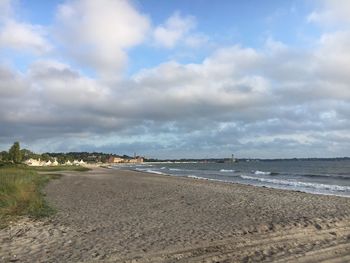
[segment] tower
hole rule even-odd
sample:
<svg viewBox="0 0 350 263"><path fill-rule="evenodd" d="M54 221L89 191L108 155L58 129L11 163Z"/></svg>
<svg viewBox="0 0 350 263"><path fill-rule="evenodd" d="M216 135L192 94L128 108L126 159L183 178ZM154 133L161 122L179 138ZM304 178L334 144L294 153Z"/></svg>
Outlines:
<svg viewBox="0 0 350 263"><path fill-rule="evenodd" d="M231 158L232 163L236 162L236 159L234 158L234 154L232 154L232 160Z"/></svg>

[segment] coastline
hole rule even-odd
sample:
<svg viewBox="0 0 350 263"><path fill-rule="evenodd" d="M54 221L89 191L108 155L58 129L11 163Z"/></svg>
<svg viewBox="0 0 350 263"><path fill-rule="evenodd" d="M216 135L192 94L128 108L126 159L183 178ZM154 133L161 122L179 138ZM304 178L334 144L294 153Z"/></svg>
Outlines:
<svg viewBox="0 0 350 263"><path fill-rule="evenodd" d="M0 230L0 239L1 243L0 258L6 262L16 257L22 262L42 261L51 262L61 261L68 262L102 262L189 262L273 261L292 262L296 260L316 259L320 262L327 257L327 261L350 257L350 198L311 194L301 192L197 179L130 171L97 168L85 173L64 172L64 177L49 184L46 189L48 200L58 209L58 213L53 217L43 221L33 221L25 219L4 230Z"/></svg>

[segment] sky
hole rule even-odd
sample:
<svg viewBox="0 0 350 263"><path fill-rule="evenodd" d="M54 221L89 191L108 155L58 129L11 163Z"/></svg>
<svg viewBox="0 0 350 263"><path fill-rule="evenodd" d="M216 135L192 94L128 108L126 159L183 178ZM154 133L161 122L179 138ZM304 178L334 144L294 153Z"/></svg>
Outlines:
<svg viewBox="0 0 350 263"><path fill-rule="evenodd" d="M241 158L350 157L350 0L251 0L243 1L223 0L219 1L199 0L54 0L50 1L32 0L0 0L0 150L7 150L14 141L20 141L21 146L39 152L95 151L120 154L137 154L154 158L204 158L229 157L232 153Z"/></svg>

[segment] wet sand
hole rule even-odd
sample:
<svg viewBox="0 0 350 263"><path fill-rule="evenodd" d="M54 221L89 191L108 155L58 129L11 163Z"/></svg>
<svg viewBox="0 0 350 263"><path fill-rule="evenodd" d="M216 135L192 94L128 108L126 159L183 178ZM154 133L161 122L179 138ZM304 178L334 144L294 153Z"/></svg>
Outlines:
<svg viewBox="0 0 350 263"><path fill-rule="evenodd" d="M350 262L350 198L307 194L299 192L279 190L249 186L126 171L119 171L100 168L84 173L75 172L65 173L61 179L51 181L46 188L47 199L59 212L49 219L35 221L23 219L0 232L0 262L273 262Z"/></svg>

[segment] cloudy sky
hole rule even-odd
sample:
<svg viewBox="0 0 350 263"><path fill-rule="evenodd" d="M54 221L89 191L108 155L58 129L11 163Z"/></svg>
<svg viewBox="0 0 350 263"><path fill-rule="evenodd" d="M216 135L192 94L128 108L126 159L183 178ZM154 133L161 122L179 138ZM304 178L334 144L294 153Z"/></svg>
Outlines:
<svg viewBox="0 0 350 263"><path fill-rule="evenodd" d="M204 157L223 157L234 153L239 157L275 158L282 157L321 157L350 156L350 0L251 0L247 1L171 0L66 0L0 0L0 150L6 149L17 139L23 146L39 152L52 151L100 151L124 154L136 153L157 158Z"/></svg>

